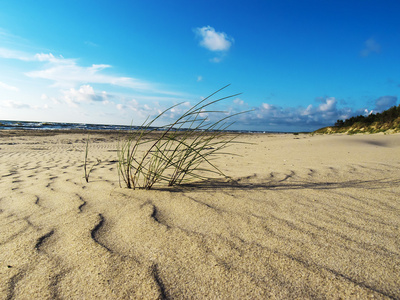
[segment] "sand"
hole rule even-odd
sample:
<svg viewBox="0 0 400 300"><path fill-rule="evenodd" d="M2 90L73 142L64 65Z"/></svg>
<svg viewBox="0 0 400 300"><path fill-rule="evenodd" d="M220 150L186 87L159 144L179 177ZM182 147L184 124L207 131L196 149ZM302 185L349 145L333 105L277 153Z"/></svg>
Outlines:
<svg viewBox="0 0 400 300"><path fill-rule="evenodd" d="M242 134L239 139L253 144L234 144L229 150L242 156L225 155L216 161L217 165L237 182L216 180L183 188L156 188L152 190L132 190L119 187L116 159L117 139L115 135L91 134L90 161L102 160L93 170L87 184L82 175L86 135L81 133L42 134L38 136L23 133L6 134L2 132L0 138L0 299L288 299L353 299L357 298L400 299L400 134L386 135L344 135Z"/></svg>

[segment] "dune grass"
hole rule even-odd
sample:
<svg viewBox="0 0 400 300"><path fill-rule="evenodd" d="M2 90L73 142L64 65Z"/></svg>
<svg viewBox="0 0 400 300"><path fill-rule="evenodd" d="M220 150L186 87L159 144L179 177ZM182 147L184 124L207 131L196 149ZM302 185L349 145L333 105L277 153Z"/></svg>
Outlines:
<svg viewBox="0 0 400 300"><path fill-rule="evenodd" d="M98 159L97 158L97 163L94 163L89 169L88 166L88 162L89 144L89 134L88 134L86 142L85 152L84 163L84 167L83 165L84 171L84 176L87 183L89 182L89 178L90 174L94 167L98 165L101 161Z"/></svg>
<svg viewBox="0 0 400 300"><path fill-rule="evenodd" d="M127 139L120 143L118 151L118 167L120 182L124 182L128 188L150 189L156 184L164 184L170 186L178 185L195 180L206 180L216 176L226 177L222 171L212 162L217 154L228 154L222 151L235 141L233 136L226 131L233 123L230 119L235 116L244 112L229 115L225 112L211 109L212 105L229 98L235 97L240 94L232 95L214 100L210 98L228 86L225 86L196 104L181 115L172 123L157 128L151 127L156 121L182 103L173 106L167 109L150 121L146 120L137 130L133 131ZM226 114L215 121L210 121L210 115L218 116L222 113Z"/></svg>

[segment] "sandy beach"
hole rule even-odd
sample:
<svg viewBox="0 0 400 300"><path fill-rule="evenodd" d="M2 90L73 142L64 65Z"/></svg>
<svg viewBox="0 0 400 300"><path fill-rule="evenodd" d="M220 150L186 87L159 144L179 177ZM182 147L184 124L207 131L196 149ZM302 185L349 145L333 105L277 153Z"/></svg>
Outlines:
<svg viewBox="0 0 400 300"><path fill-rule="evenodd" d="M228 150L240 156L226 155L215 160L219 168L235 181L218 180L174 188L156 187L151 190L132 190L119 186L117 162L118 135L94 133L90 135L89 162L102 161L92 170L88 183L84 180L83 163L87 136L83 133L35 134L0 132L0 299L296 299L400 299L400 134L348 135L241 134L237 140L249 143L232 145Z"/></svg>

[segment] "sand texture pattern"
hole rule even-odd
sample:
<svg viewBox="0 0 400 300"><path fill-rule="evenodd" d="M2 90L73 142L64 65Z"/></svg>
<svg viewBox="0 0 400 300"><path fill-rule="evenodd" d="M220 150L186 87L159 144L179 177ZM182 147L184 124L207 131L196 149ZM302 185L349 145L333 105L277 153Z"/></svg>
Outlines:
<svg viewBox="0 0 400 300"><path fill-rule="evenodd" d="M152 190L130 190L119 186L117 170L117 139L114 135L92 134L89 154L90 164L101 161L93 170L87 184L82 175L86 135L77 133L45 136L11 134L0 136L0 299L294 299L400 299L400 135L334 135L330 136L249 134L238 138L251 144L234 144L229 150L242 156L225 155L214 162L236 181L215 180L182 188L157 187Z"/></svg>

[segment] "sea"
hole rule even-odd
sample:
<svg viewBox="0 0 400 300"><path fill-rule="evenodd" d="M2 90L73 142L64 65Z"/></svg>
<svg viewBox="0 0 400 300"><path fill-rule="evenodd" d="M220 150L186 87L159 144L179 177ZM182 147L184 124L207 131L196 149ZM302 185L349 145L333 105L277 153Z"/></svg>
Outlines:
<svg viewBox="0 0 400 300"><path fill-rule="evenodd" d="M140 128L136 126L126 125L115 125L97 124L75 123L44 122L18 121L0 120L0 130L90 130L113 131L127 131L139 129ZM241 130L225 130L229 132L246 133L288 133L286 132L258 131ZM162 130L166 130L163 128L152 127L151 129Z"/></svg>
<svg viewBox="0 0 400 300"><path fill-rule="evenodd" d="M128 130L132 130L137 129L133 126L115 125L94 124L74 123L43 122L19 121L0 120L0 130Z"/></svg>

